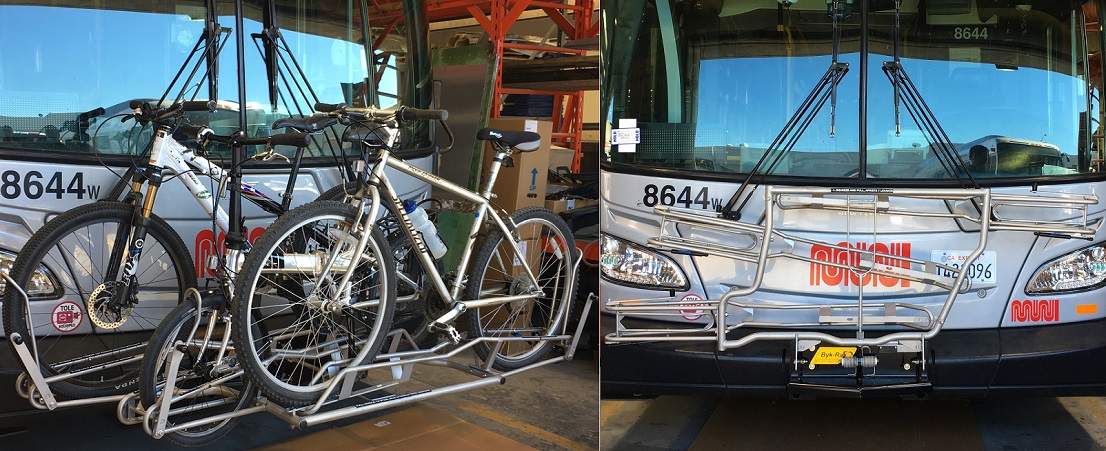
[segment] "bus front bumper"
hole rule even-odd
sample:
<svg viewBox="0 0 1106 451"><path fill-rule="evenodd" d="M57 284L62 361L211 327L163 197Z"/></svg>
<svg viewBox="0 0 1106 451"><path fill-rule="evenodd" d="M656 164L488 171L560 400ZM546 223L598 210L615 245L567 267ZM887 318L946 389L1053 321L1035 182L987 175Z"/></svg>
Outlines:
<svg viewBox="0 0 1106 451"><path fill-rule="evenodd" d="M715 392L742 395L806 398L824 396L866 397L871 396L936 397L1051 396L1106 395L1106 319L1092 321L1026 327L958 330L946 329L927 343L925 352L912 356L880 355L881 366L873 370L854 370L830 367L810 368L800 352L798 366L793 341L757 341L745 346L720 352L713 342L672 342L617 344L604 344L601 349L601 393L605 397ZM602 315L601 324L604 335L614 330L614 316ZM663 323L650 321L649 327L663 327ZM921 355L925 356L924 366L919 364Z"/></svg>

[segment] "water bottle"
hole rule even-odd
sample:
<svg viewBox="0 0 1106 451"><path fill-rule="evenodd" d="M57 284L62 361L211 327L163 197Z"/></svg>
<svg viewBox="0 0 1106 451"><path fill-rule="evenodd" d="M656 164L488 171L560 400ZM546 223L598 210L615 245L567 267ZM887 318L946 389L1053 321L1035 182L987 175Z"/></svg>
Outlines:
<svg viewBox="0 0 1106 451"><path fill-rule="evenodd" d="M415 230L421 233L428 249L432 256L436 259L440 258L446 254L447 247L439 235L435 226L428 218L426 211L411 200L407 200L402 203L405 211L409 217L412 225Z"/></svg>

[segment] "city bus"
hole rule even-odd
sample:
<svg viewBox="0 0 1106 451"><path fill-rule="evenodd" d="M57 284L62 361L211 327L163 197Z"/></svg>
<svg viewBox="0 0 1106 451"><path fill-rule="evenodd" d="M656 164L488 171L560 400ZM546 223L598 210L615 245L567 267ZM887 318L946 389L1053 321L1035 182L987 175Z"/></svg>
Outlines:
<svg viewBox="0 0 1106 451"><path fill-rule="evenodd" d="M118 198L122 188L129 187L129 171L150 141L151 130L122 119L134 99L165 106L177 100L217 100L216 112L190 113L193 124L204 124L222 135L244 130L248 137L283 133L271 125L282 118L312 114L316 101L331 104L430 107L433 100L426 5L420 1L373 2L358 0L320 3L285 0L190 0L170 2L125 1L91 2L63 1L7 2L0 6L0 271L7 271L31 235L54 216L82 204ZM301 163L295 169L287 159L253 160L242 165L243 179L252 194L280 201L292 169L298 170L291 206L312 201L350 177L348 169L361 151L341 139L342 130L337 128L314 135ZM166 181L153 212L168 221L190 250L201 288L214 274L206 266L206 257L219 254L224 237L183 184ZM432 130L426 122L410 125L402 134L401 151L408 162L428 171L436 170ZM244 230L247 240L255 240L274 219L274 215L243 201ZM176 303L169 299L144 303L146 322L134 326L151 330ZM394 182L406 200L429 195L429 185L396 173ZM0 385L8 386L23 368L7 350L0 352ZM229 169L229 148L209 145L207 157ZM31 301L46 311L63 299L60 295L33 293ZM12 400L0 411L29 409L27 402ZM277 146L277 153L293 159L296 148ZM42 268L42 275L62 274L67 268ZM241 7L243 29L235 29L237 8ZM241 53L235 43L239 34L244 41ZM253 155L264 149L248 148L245 153ZM239 78L240 59L245 71Z"/></svg>
<svg viewBox="0 0 1106 451"><path fill-rule="evenodd" d="M602 111L606 126L601 168L602 395L617 396L717 392L802 398L826 396L975 397L1006 395L1102 395L1106 390L1106 232L1100 231L1104 216L1102 65L1101 1L917 0L613 0L603 2Z"/></svg>

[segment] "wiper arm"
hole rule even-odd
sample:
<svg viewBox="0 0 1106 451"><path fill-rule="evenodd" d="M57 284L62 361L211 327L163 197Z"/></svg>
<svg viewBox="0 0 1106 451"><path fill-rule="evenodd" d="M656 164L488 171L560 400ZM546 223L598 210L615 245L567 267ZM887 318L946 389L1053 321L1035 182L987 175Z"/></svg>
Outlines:
<svg viewBox="0 0 1106 451"><path fill-rule="evenodd" d="M724 219L740 220L740 212L752 197L752 190L761 184L763 178L772 172L786 154L791 151L827 101L831 100L831 114L830 137L834 136L837 97L836 93L837 87L848 71L848 63L838 62L838 50L840 39L840 29L838 25L840 0L833 0L830 11L833 27L831 64L818 82L765 151L734 194L725 205L719 208L719 212ZM745 191L749 191L740 206L736 206ZM770 157L771 159L763 173L758 173Z"/></svg>
<svg viewBox="0 0 1106 451"><path fill-rule="evenodd" d="M893 61L883 63L883 71L893 86L894 93L895 127L896 136L900 136L900 101L916 125L920 127L929 140L936 145L935 156L946 171L956 178L962 187L967 187L969 182L973 188L980 188L978 183L963 160L956 153L950 139L921 95L906 73L901 63L899 51L900 45L900 14L901 0L895 0L894 43ZM969 180L967 184L960 174L965 174Z"/></svg>

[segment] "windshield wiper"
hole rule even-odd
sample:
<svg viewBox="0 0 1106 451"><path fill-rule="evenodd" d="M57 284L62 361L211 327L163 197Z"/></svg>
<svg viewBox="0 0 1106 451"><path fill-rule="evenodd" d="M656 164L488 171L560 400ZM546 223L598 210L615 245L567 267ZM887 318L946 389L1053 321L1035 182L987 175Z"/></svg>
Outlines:
<svg viewBox="0 0 1106 451"><path fill-rule="evenodd" d="M901 0L895 0L895 7L893 60L885 62L882 67L885 74L893 85L895 117L895 134L900 137L900 102L905 107L908 114L930 142L933 144L935 156L944 169L957 179L961 186L979 188L979 184L972 175L967 165L957 154L948 136L916 87L912 82L902 66L899 52L900 46L900 18ZM968 179L967 184L960 174L966 175Z"/></svg>
<svg viewBox="0 0 1106 451"><path fill-rule="evenodd" d="M793 149L798 140L805 132L813 120L828 100L830 101L830 138L834 136L835 130L837 87L848 71L848 63L839 62L840 29L838 22L840 15L840 3L846 0L832 0L829 13L832 18L832 54L830 66L779 133L771 143L727 203L718 210L724 219L740 220L740 213L752 196L752 191L762 183L764 178L773 171L785 155ZM750 192L739 206L735 206L746 191ZM771 161L763 172L758 173L770 157Z"/></svg>

